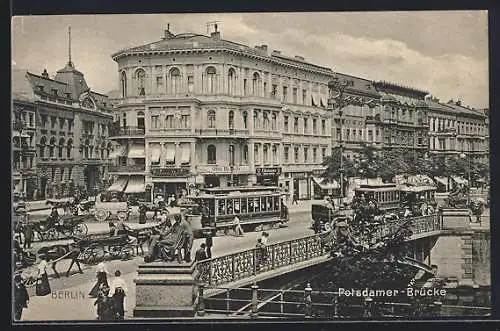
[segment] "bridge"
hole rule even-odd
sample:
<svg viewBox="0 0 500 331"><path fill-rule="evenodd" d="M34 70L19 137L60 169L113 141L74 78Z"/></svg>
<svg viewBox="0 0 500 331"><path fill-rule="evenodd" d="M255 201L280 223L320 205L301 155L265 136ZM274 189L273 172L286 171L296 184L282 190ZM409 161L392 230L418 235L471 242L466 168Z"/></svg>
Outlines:
<svg viewBox="0 0 500 331"><path fill-rule="evenodd" d="M168 317L195 316L199 306L199 299L213 298L232 289L241 289L265 280L270 279L327 262L332 258L322 243L322 235L310 235L302 238L270 244L266 246L265 259L260 248L255 248L237 252L192 264L182 264L157 262L139 265L136 281L136 307L134 311L134 317ZM467 259L472 253L472 232L467 228L465 218L469 225L468 214L454 211L447 215L447 213L411 218L412 235L405 241L414 248L414 256L400 262L412 265L428 272L430 261L438 260L436 264L452 265L454 269L444 268L444 272L456 276L466 284L472 283L472 259ZM378 227L373 236L380 238L395 232L406 219L387 223ZM450 262L447 256L433 255L432 248L444 238L443 247L452 247L459 252L450 258L455 259Z"/></svg>

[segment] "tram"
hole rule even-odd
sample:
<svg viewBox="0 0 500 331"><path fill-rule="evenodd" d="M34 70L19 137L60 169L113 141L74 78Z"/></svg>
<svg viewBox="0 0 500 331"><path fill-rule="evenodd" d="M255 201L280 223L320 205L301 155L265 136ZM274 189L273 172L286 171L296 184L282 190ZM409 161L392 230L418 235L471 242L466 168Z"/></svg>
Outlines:
<svg viewBox="0 0 500 331"><path fill-rule="evenodd" d="M400 193L401 203L402 206L406 205L411 210L413 215L418 215L427 214L429 211L429 207L432 207L433 212L436 209L437 205L435 198L436 187L432 186L403 186L400 188L401 194ZM422 208L425 207L425 210Z"/></svg>
<svg viewBox="0 0 500 331"><path fill-rule="evenodd" d="M186 208L186 217L198 216L199 221L191 222L196 238L205 233L210 232L214 235L227 235L231 233L235 226L235 217L239 218L240 224L245 231L260 231L272 228L277 228L282 224L288 222L288 209L283 200L284 194L278 187L270 186L254 186L248 187L208 188L202 190L196 194L187 196L181 208Z"/></svg>
<svg viewBox="0 0 500 331"><path fill-rule="evenodd" d="M393 183L385 183L381 184L376 184L372 185L364 184L354 190L354 195L356 199L363 199L367 202L371 201L375 203L377 208L384 213L388 213L396 211L401 208L401 200L400 196L401 191L397 185Z"/></svg>

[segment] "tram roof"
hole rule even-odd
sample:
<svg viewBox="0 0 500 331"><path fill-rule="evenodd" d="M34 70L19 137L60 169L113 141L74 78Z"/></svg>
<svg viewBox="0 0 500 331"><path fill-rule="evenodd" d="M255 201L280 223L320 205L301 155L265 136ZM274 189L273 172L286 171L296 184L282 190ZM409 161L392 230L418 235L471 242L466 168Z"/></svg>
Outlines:
<svg viewBox="0 0 500 331"><path fill-rule="evenodd" d="M401 186L400 189L405 192L418 192L431 191L435 191L436 189L436 187L427 185L428 186Z"/></svg>
<svg viewBox="0 0 500 331"><path fill-rule="evenodd" d="M280 189L276 186L244 186L238 187L234 186L236 187L215 188L205 188L201 190L203 191L212 194L216 192L224 193L239 192L246 192L267 191L274 191Z"/></svg>
<svg viewBox="0 0 500 331"><path fill-rule="evenodd" d="M355 190L364 191L381 191L385 189L397 189L397 185L394 183L384 183L380 184L361 184L360 187Z"/></svg>

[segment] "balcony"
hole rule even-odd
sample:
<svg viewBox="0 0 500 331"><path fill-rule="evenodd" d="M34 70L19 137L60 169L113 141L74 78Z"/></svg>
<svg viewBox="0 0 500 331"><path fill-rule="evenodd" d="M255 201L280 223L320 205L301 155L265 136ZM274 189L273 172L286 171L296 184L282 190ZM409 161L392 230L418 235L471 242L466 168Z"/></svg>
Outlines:
<svg viewBox="0 0 500 331"><path fill-rule="evenodd" d="M248 174L252 173L250 165L236 165L232 166L226 165L220 165L212 164L214 165L206 164L201 164L196 167L196 171L200 174L232 174L230 173L237 174Z"/></svg>
<svg viewBox="0 0 500 331"><path fill-rule="evenodd" d="M85 158L80 161L81 164L86 165L99 165L104 163L104 160L94 157L90 157L92 158Z"/></svg>
<svg viewBox="0 0 500 331"><path fill-rule="evenodd" d="M143 174L145 171L145 165L143 164L140 164L136 165L110 165L108 169L109 173L118 173L137 174Z"/></svg>
<svg viewBox="0 0 500 331"><path fill-rule="evenodd" d="M249 139L249 129L222 129L208 128L206 129L195 129L195 133L198 138L236 138Z"/></svg>
<svg viewBox="0 0 500 331"><path fill-rule="evenodd" d="M189 166L185 167L152 167L150 170L151 175L155 177L186 177L190 176L190 170Z"/></svg>
<svg viewBox="0 0 500 331"><path fill-rule="evenodd" d="M145 134L145 128L143 127L128 126L126 127L122 127L115 129L110 129L109 133L110 137L129 137L136 136L143 137Z"/></svg>

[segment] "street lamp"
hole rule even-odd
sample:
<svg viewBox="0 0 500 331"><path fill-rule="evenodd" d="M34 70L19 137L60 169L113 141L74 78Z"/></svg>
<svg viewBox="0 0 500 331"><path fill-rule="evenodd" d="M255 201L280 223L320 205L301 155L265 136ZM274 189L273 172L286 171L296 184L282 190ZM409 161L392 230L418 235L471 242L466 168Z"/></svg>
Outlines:
<svg viewBox="0 0 500 331"><path fill-rule="evenodd" d="M468 179L468 183L467 200L467 204L468 206L470 202L471 186L471 158L466 156L466 154L462 152L459 157L463 159L467 158L467 165Z"/></svg>
<svg viewBox="0 0 500 331"><path fill-rule="evenodd" d="M333 80L328 83L329 93L328 108L331 112L332 126L333 131L334 115L334 110L338 109L340 128L339 146L340 152L340 165L339 169L340 177L340 188L339 205L342 204L342 200L344 193L343 182L344 178L343 173L344 173L343 164L343 142L342 121L343 109L346 105L344 99L344 91L347 85L347 81L341 82L337 76ZM333 156L334 144L334 135L331 131L332 147L332 154Z"/></svg>

